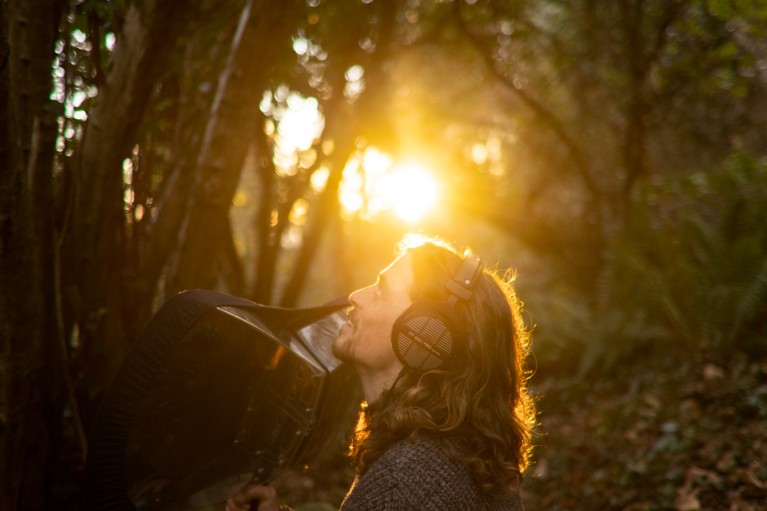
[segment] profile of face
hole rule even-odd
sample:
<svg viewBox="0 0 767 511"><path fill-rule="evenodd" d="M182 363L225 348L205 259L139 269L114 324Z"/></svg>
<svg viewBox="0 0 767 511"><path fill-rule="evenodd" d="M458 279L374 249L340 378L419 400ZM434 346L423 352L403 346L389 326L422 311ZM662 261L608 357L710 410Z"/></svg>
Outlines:
<svg viewBox="0 0 767 511"><path fill-rule="evenodd" d="M396 357L391 346L391 333L395 320L411 305L410 290L414 280L410 254L406 253L398 258L380 273L376 282L351 294L349 299L352 306L349 312L349 321L342 327L333 347L334 355L358 369L369 372L396 374L402 369L402 364Z"/></svg>

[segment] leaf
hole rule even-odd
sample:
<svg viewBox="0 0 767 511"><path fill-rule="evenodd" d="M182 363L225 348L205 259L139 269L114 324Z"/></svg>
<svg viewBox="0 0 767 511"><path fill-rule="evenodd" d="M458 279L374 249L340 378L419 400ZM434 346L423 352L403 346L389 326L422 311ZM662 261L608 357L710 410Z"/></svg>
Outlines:
<svg viewBox="0 0 767 511"><path fill-rule="evenodd" d="M697 511L701 509L700 502L697 497L693 492L689 494L682 494L677 497L674 504L676 511Z"/></svg>
<svg viewBox="0 0 767 511"><path fill-rule="evenodd" d="M710 381L723 378L725 375L724 371L719 367L711 363L709 363L704 366L703 372L703 376L706 381Z"/></svg>

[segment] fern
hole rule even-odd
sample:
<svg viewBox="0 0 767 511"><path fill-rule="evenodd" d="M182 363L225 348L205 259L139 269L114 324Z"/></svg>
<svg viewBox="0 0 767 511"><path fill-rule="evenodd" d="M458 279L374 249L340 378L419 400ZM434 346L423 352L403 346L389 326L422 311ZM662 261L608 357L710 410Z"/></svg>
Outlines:
<svg viewBox="0 0 767 511"><path fill-rule="evenodd" d="M623 307L638 308L668 325L680 340L692 347L705 346L725 349L747 343L749 334L743 325L761 321L758 314L767 304L767 203L767 164L752 158L736 155L719 169L707 172L699 172L683 178L671 178L660 184L646 189L635 206L634 218L614 256L616 267L613 295L618 296ZM642 285L631 287L627 283L640 281Z"/></svg>
<svg viewBox="0 0 767 511"><path fill-rule="evenodd" d="M767 254L762 259L760 268L740 297L735 306L732 327L729 333L728 339L737 339L740 335L740 330L745 322L753 318L764 303L767 295Z"/></svg>
<svg viewBox="0 0 767 511"><path fill-rule="evenodd" d="M540 365L567 363L577 359L580 374L607 369L651 347L673 344L675 349L723 354L736 350L767 350L767 257L767 161L738 154L716 169L684 176L673 176L645 187L634 197L629 220L604 257L605 267L590 297L575 289L551 289L551 280L528 299L536 313L536 322L541 326L536 332L536 343L548 345L540 353L551 358Z"/></svg>

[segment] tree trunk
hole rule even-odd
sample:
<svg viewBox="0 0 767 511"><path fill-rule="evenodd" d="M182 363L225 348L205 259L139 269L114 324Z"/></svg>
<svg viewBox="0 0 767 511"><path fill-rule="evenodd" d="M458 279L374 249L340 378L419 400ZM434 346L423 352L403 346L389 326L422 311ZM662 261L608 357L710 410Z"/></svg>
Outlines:
<svg viewBox="0 0 767 511"><path fill-rule="evenodd" d="M125 294L123 269L126 265L124 240L125 226L122 175L123 160L129 156L137 138L137 131L158 76L162 72L173 45L188 22L197 11L200 2L163 2L159 0L143 0L129 4L111 59L111 68L90 112L79 150L74 156L75 190L70 233L66 240L64 274L66 295L72 298L72 313L79 332L83 355L83 367L85 378L99 394L111 379L124 355L127 343L121 311L130 307L130 299ZM87 408L91 417L93 409Z"/></svg>
<svg viewBox="0 0 767 511"><path fill-rule="evenodd" d="M180 258L170 281L170 292L192 288L217 288L230 240L228 215L247 152L262 118L259 108L262 92L267 88L270 71L282 52L290 51L289 37L298 22L303 3L296 0L282 4L280 9L273 8L267 0L251 0L243 11L238 29L233 40L230 57L219 81L197 165L195 183L191 196L191 210L180 232Z"/></svg>
<svg viewBox="0 0 767 511"><path fill-rule="evenodd" d="M271 304L274 281L274 264L280 248L279 232L276 226L272 226L272 215L276 205L276 194L274 189L276 181L276 172L272 156L272 148L264 132L259 132L255 136L257 167L259 173L261 192L260 203L254 219L254 225L258 239L255 281L252 292L252 297L257 303Z"/></svg>
<svg viewBox="0 0 767 511"><path fill-rule="evenodd" d="M52 165L56 126L55 110L49 99L51 64L56 33L63 4L57 0L30 2L20 0L0 3L0 283L0 432L0 509L43 509L48 496L45 481L51 477L52 450L60 447L57 443L65 403L62 397L63 379L61 354L57 344L55 252L52 216Z"/></svg>

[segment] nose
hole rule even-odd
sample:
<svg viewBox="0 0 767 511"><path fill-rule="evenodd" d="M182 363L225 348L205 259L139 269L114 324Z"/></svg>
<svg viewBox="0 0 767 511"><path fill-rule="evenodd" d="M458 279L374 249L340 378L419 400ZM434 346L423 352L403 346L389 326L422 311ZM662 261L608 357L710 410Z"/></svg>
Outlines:
<svg viewBox="0 0 767 511"><path fill-rule="evenodd" d="M363 300L364 300L365 292L370 289L371 285L367 287L358 289L352 292L349 296L349 301L355 308L359 308Z"/></svg>
<svg viewBox="0 0 767 511"><path fill-rule="evenodd" d="M364 289L360 289L353 291L349 296L349 301L355 308L359 308L359 301L360 295L363 290Z"/></svg>

